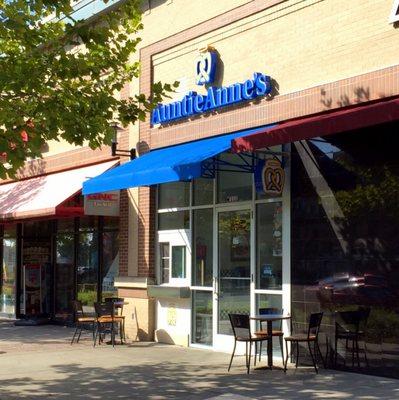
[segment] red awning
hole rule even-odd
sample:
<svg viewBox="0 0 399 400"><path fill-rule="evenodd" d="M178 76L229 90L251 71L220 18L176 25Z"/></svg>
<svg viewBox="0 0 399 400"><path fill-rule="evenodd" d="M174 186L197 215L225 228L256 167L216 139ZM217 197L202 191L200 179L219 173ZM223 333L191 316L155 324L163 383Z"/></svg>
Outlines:
<svg viewBox="0 0 399 400"><path fill-rule="evenodd" d="M331 111L299 119L291 120L276 126L266 131L238 138L232 141L232 150L235 152L249 152L276 145L294 142L299 140L303 140L364 128L371 126L394 121L399 119L399 98L375 102L364 105L358 105L336 111Z"/></svg>
<svg viewBox="0 0 399 400"><path fill-rule="evenodd" d="M0 220L10 220L58 215L59 206L66 200L70 198L81 190L84 181L100 174L114 166L117 162L117 160L98 164L28 179L4 184L0 186ZM63 209L59 209L61 215Z"/></svg>

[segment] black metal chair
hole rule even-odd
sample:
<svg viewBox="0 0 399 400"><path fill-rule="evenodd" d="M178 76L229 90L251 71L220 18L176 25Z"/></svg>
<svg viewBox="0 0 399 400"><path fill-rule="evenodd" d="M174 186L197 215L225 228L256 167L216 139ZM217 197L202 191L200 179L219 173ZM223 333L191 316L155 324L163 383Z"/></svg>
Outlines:
<svg viewBox="0 0 399 400"><path fill-rule="evenodd" d="M247 374L249 374L250 368L251 356L251 352L252 344L255 343L255 346L260 342L270 339L267 335L252 335L250 325L250 319L248 315L242 314L229 314L229 317L234 336L234 346L229 365L228 370L229 372L231 367L236 348L237 342L245 342L246 348L246 360ZM256 348L255 351L255 358L254 362L256 366Z"/></svg>
<svg viewBox="0 0 399 400"><path fill-rule="evenodd" d="M296 347L296 361L295 366L298 367L299 353L299 343L307 343L308 347L312 360L314 368L316 373L318 373L318 370L316 361L317 351L320 356L324 367L325 367L324 360L319 347L318 341L318 337L323 314L322 312L320 313L313 313L310 315L307 333L303 333L293 334L290 336L284 337L286 346L286 359L284 365L284 370L286 373L289 355L288 350L288 342L295 343ZM314 346L314 355L311 349L311 342Z"/></svg>
<svg viewBox="0 0 399 400"><path fill-rule="evenodd" d="M278 337L279 339L282 358L283 363L284 362L283 341L283 336L284 336L282 328L282 320L278 321L277 320L278 326L278 328L272 330L272 337ZM259 308L259 315L271 315L276 314L280 315L283 314L283 309L275 308ZM267 337L267 329L263 329L262 325L263 321L260 321L260 330L256 331L254 335L266 335ZM261 360L262 346L262 341L260 344L259 358L259 362Z"/></svg>
<svg viewBox="0 0 399 400"><path fill-rule="evenodd" d="M345 340L345 349L351 351L352 367L354 367L355 359L355 355L357 362L358 368L360 368L359 345L360 340L364 340L364 356L366 364L368 367L367 350L365 339L365 335L367 323L370 313L370 307L359 307L358 310L337 312L337 318L340 320L335 322L335 353L334 364L337 365L338 347L338 340ZM352 347L348 346L351 341Z"/></svg>
<svg viewBox="0 0 399 400"><path fill-rule="evenodd" d="M105 302L109 302L113 304L114 305L114 309L115 317L119 323L120 318L123 321L120 323L121 333L124 341L125 339L125 316L123 316L123 304L125 299L124 298L116 297L108 297L104 299Z"/></svg>
<svg viewBox="0 0 399 400"><path fill-rule="evenodd" d="M123 342L120 324L123 323L121 318L114 315L114 304L111 302L105 302L103 303L94 303L94 305L97 317L96 320L96 327L93 346L95 346L98 338L99 340L99 345L103 340L104 336L109 333L111 337L111 343L114 348L115 344L115 333L117 332L117 328L119 327L120 335L121 342Z"/></svg>
<svg viewBox="0 0 399 400"><path fill-rule="evenodd" d="M85 315L81 301L72 301L72 304L74 312L75 324L76 328L73 336L71 341L71 345L73 344L76 337L77 336L76 342L78 343L80 339L83 330L87 330L91 331L93 336L94 341L95 330L95 326L96 318L93 316L89 316Z"/></svg>

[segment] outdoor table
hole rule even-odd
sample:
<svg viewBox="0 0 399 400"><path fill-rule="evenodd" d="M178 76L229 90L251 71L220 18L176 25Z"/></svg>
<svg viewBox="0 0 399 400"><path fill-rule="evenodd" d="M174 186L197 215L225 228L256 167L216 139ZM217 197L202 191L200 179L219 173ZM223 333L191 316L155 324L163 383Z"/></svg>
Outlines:
<svg viewBox="0 0 399 400"><path fill-rule="evenodd" d="M291 319L291 315L277 314L265 314L263 315L257 315L250 317L251 319L263 322L267 322L267 333L269 338L270 336L270 340L267 340L267 350L268 366L271 370L273 367L273 355L272 330L272 325L274 321L284 320Z"/></svg>

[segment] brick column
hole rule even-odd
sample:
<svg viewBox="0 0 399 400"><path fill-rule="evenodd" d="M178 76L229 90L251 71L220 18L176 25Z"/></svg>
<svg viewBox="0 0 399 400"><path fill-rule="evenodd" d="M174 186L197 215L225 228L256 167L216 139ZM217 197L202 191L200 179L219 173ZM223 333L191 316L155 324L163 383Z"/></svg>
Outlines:
<svg viewBox="0 0 399 400"><path fill-rule="evenodd" d="M120 190L120 210L119 233L119 276L128 276L128 261L129 243L128 239L129 231L129 200L127 190ZM129 128L118 131L117 136L118 148L125 150L129 149ZM127 99L130 94L130 84L126 83L120 92L121 99ZM128 157L120 157L121 164L130 160Z"/></svg>
<svg viewBox="0 0 399 400"><path fill-rule="evenodd" d="M146 187L139 188L139 204L138 237L138 275L141 277L146 277L155 278L155 219L156 215L155 204L155 189Z"/></svg>
<svg viewBox="0 0 399 400"><path fill-rule="evenodd" d="M128 250L129 244L128 240L129 230L129 201L128 197L127 190L120 190L120 208L119 231L119 276L128 276Z"/></svg>

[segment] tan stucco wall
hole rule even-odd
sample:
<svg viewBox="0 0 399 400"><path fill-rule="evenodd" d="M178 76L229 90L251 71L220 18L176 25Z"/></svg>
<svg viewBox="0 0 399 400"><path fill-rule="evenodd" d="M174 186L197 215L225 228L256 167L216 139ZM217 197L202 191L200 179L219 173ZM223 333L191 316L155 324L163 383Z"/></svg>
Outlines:
<svg viewBox="0 0 399 400"><path fill-rule="evenodd" d="M124 296L125 300L128 304L123 307L123 314L125 317L125 328L126 338L130 341L149 341L154 339L155 319L155 315L154 310L155 304L153 299L137 298L131 298Z"/></svg>

